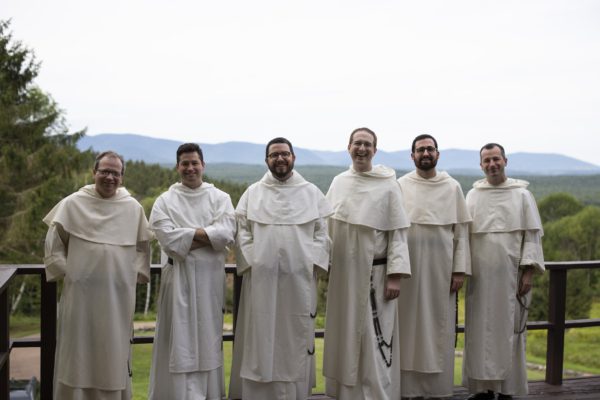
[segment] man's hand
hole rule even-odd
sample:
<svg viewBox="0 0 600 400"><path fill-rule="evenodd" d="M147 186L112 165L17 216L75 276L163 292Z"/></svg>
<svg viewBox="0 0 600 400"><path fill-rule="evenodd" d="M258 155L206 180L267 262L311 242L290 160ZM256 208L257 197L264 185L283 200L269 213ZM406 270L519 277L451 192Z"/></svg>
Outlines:
<svg viewBox="0 0 600 400"><path fill-rule="evenodd" d="M450 292L452 293L457 292L462 288L464 281L465 277L465 273L453 273L451 279L451 285Z"/></svg>
<svg viewBox="0 0 600 400"><path fill-rule="evenodd" d="M518 294L521 296L525 295L531 290L533 283L533 272L534 272L533 268L529 267L525 267L525 269L521 276L521 278L519 282L519 290Z"/></svg>
<svg viewBox="0 0 600 400"><path fill-rule="evenodd" d="M208 236L203 228L200 228L196 229L194 237L192 243L190 247L190 251L197 249L202 247L211 246L211 244Z"/></svg>
<svg viewBox="0 0 600 400"><path fill-rule="evenodd" d="M211 245L200 241L194 240L193 240L191 245L190 247L190 251L203 247L204 247Z"/></svg>
<svg viewBox="0 0 600 400"><path fill-rule="evenodd" d="M395 299L399 296L400 288L401 274L391 274L387 276L385 287L384 298L387 300L391 300Z"/></svg>

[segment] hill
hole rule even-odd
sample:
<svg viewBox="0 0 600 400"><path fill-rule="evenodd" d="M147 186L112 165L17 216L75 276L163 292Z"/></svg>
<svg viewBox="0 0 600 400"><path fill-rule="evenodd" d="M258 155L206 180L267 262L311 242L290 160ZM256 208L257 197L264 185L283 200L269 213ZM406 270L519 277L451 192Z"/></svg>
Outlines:
<svg viewBox="0 0 600 400"><path fill-rule="evenodd" d="M160 139L134 134L101 134L93 136L85 136L78 143L79 149L84 150L90 148L96 151L111 149L120 153L127 159L167 165L175 165L175 152L181 141ZM600 167L574 158L558 154L536 153L508 153L509 167L510 174L529 175L565 175L600 174ZM265 145L245 142L226 142L217 144L200 144L204 152L207 164L220 163L263 165ZM477 150L443 149L438 165L439 169L466 175L479 175L479 156ZM347 151L326 151L295 148L297 166L308 165L338 166L346 167L351 163ZM414 167L408 150L388 152L379 149L374 161L400 170L409 170Z"/></svg>

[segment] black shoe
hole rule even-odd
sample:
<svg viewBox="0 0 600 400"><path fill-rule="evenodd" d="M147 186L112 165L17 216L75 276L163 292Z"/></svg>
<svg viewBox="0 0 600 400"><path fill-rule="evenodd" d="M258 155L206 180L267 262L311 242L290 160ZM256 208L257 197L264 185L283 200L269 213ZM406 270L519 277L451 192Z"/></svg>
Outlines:
<svg viewBox="0 0 600 400"><path fill-rule="evenodd" d="M498 395L498 400L510 400L512 399L512 395L508 395L500 393Z"/></svg>
<svg viewBox="0 0 600 400"><path fill-rule="evenodd" d="M489 392L483 392L472 395L467 398L467 400L494 400L495 398L495 396L493 392L491 391L487 391Z"/></svg>

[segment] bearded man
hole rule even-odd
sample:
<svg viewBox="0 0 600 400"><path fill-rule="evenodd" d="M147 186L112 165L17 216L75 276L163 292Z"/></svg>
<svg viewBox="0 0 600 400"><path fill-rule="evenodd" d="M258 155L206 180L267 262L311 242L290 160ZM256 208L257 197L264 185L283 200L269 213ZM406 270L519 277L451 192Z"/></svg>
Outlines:
<svg viewBox="0 0 600 400"><path fill-rule="evenodd" d="M238 274L243 277L240 307L236 327L230 389L230 398L250 400L291 400L308 398L315 383L314 328L317 306L316 276L318 271L327 273L329 260L329 242L326 219L333 211L318 188L305 180L294 168L295 157L293 147L289 140L279 137L267 143L265 161L269 170L260 181L250 186L241 197L236 210L238 224L236 261Z"/></svg>
<svg viewBox="0 0 600 400"><path fill-rule="evenodd" d="M408 234L408 242L412 274L411 279L403 281L398 302L399 334L401 345L401 380L402 396L408 398L423 397L424 398L452 396L454 383L454 353L457 293L462 286L465 275L470 274L470 258L468 236L468 224L471 220L460 184L445 172L435 170L440 155L437 142L433 136L425 134L417 136L413 141L411 155L416 169L397 180L402 188L405 207L411 222Z"/></svg>

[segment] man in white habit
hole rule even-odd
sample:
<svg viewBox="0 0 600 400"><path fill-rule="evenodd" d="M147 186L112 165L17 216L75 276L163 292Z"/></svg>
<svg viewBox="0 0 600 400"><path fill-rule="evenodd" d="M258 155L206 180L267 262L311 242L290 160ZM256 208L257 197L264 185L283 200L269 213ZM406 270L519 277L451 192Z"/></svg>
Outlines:
<svg viewBox="0 0 600 400"><path fill-rule="evenodd" d="M243 276L241 299L235 335L234 350L229 398L251 400L291 400L308 398L315 383L314 328L317 306L316 273L326 273L329 261L329 242L326 219L332 212L322 192L293 169L295 160L293 146L287 139L279 137L271 140L266 147L266 163L269 170L261 180L251 185L242 196L236 209L238 226L236 259L238 274Z"/></svg>
<svg viewBox="0 0 600 400"><path fill-rule="evenodd" d="M445 172L436 170L439 153L436 139L430 135L424 134L413 139L411 157L417 169L399 178L406 209L411 222L408 234L408 240L412 275L410 279L402 281L400 295L398 299L399 333L401 351L401 381L402 397L413 398L419 397L434 398L451 396L453 392L455 328L456 320L456 296L463 284L465 274L470 274L470 261L468 224L471 220L460 184Z"/></svg>
<svg viewBox="0 0 600 400"><path fill-rule="evenodd" d="M395 171L381 165L372 165L372 159L377 150L377 138L374 132L366 127L351 132L348 149L353 165L346 171L335 177L326 196L335 211L329 222L329 230L332 241L332 258L328 285L324 359L324 371L327 395L341 400L358 399L388 400L400 398L400 353L398 333L397 298L399 294L401 277L410 277L411 270L407 244L407 232L410 224L404 210L401 191L396 179Z"/></svg>
<svg viewBox="0 0 600 400"><path fill-rule="evenodd" d="M92 172L95 183L84 187L59 202L43 220L49 227L45 243L46 276L49 281L64 280L59 307L58 328L54 376L54 399L67 400L127 400L131 398L130 355L130 340L133 330L136 282L143 283L148 281L150 274L150 261L149 242L151 235L142 206L121 185L125 169L124 159L115 152L107 151L98 155Z"/></svg>
<svg viewBox="0 0 600 400"><path fill-rule="evenodd" d="M467 284L465 327L465 348L463 368L463 384L472 394L471 399L493 399L498 392L498 399L509 399L514 395L525 396L528 392L525 352L527 312L531 297L532 279L534 272L541 273L545 270L541 242L543 233L541 221L534 197L526 188L528 183L521 180L507 178L505 172L507 160L503 146L491 142L480 149L480 164L486 178L475 182L465 198L473 220L470 234L472 262L472 275Z"/></svg>
<svg viewBox="0 0 600 400"><path fill-rule="evenodd" d="M176 169L182 179L157 198L150 215L150 224L167 258L162 272L155 339L153 349L149 388L149 400L212 400L221 399L225 397L223 370L222 338L223 320L226 246L232 244L235 232L235 218L230 196L203 180L204 163L202 150L196 143L185 143L178 148Z"/></svg>

